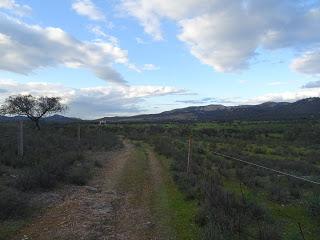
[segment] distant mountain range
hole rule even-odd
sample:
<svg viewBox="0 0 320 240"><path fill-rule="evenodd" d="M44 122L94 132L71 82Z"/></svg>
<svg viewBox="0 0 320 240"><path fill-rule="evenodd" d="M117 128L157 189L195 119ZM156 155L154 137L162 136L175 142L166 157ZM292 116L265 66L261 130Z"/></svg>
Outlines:
<svg viewBox="0 0 320 240"><path fill-rule="evenodd" d="M320 98L307 98L293 103L285 102L267 102L262 104L256 105L225 106L223 105L210 105L206 106L190 107L168 111L157 114L140 115L129 117L107 117L99 120L104 120L108 122L182 122L205 121L220 121L243 120L278 120L301 119L320 119Z"/></svg>
<svg viewBox="0 0 320 240"><path fill-rule="evenodd" d="M51 122L64 123L69 123L74 122L81 121L81 119L75 118L71 118L56 114L57 115L53 115L45 118L41 121ZM22 119L23 120L27 120L27 117L21 116L8 117L6 116L0 116L0 122L13 122L18 121Z"/></svg>
<svg viewBox="0 0 320 240"><path fill-rule="evenodd" d="M233 106L215 105L199 106L177 109L156 114L148 114L126 117L107 117L100 119L94 120L94 122L104 120L109 123L123 123L156 122L184 122L207 121L221 121L244 120L279 120L302 119L320 119L320 98L307 98L293 103L285 102L268 102L257 105L247 105ZM71 118L59 115L54 115L43 119L42 121L64 123L69 123L81 121L81 119L75 118ZM12 117L0 116L0 122L17 121L20 119L27 119L24 117Z"/></svg>

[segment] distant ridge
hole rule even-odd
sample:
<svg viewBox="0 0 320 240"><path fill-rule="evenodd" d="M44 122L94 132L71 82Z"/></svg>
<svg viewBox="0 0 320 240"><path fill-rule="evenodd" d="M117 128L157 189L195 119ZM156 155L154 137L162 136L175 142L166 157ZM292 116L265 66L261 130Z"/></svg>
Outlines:
<svg viewBox="0 0 320 240"><path fill-rule="evenodd" d="M64 123L68 123L82 121L81 119L75 118L71 118L56 114L42 119L42 121L49 122ZM28 120L28 118L23 116L13 116L15 117L0 116L0 122L14 122L18 121L22 119L24 120Z"/></svg>
<svg viewBox="0 0 320 240"><path fill-rule="evenodd" d="M107 117L95 120L93 122L104 120L109 123L133 123L148 122L152 123L173 122L185 122L208 121L216 121L251 120L256 121L271 120L320 119L320 98L307 98L292 103L286 102L267 102L256 105L247 105L231 106L217 105L195 106L171 110L156 114L148 114L125 117ZM78 118L72 118L59 115L54 115L43 119L45 122L68 123L84 121ZM14 117L0 116L0 122L7 122L18 121L21 119L27 119L26 117L16 116Z"/></svg>
<svg viewBox="0 0 320 240"><path fill-rule="evenodd" d="M197 106L171 110L172 111L167 111L157 114L148 114L129 117L106 117L98 120L104 120L111 123L122 122L183 122L206 121L221 121L244 120L278 120L301 119L320 119L320 98L306 98L293 103L285 102L267 102L257 105L247 105L231 106L217 105Z"/></svg>

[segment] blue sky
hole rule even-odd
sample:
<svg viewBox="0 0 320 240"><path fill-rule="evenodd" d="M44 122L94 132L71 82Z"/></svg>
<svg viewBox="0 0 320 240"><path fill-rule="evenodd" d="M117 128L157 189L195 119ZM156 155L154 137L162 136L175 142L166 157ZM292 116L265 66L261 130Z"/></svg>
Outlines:
<svg viewBox="0 0 320 240"><path fill-rule="evenodd" d="M0 62L0 101L13 94L53 95L62 97L70 107L69 115L90 119L103 116L128 115L143 113L153 113L180 107L195 105L222 104L228 105L247 104L256 104L266 101L295 101L304 97L320 97L320 31L320 1L230 0L116 0L58 0L54 1L26 0L0 0L0 54L4 56Z"/></svg>

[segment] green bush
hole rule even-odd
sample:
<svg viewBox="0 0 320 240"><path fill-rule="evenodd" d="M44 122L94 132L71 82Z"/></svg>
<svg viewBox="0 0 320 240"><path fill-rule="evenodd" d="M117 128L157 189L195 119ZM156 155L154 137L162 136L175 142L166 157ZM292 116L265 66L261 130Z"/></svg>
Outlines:
<svg viewBox="0 0 320 240"><path fill-rule="evenodd" d="M259 233L260 237L259 239L264 240L280 240L282 239L281 234L279 230L276 226L272 225L264 225L266 226L262 226L260 234Z"/></svg>
<svg viewBox="0 0 320 240"><path fill-rule="evenodd" d="M311 216L320 220L320 194L315 194L317 195L314 195L307 200L307 207L308 211Z"/></svg>
<svg viewBox="0 0 320 240"><path fill-rule="evenodd" d="M19 189L23 191L27 191L37 189L51 189L56 186L57 182L57 176L52 173L46 169L39 167L35 167L37 168L29 168L25 169L19 174L17 180L16 178L15 186Z"/></svg>
<svg viewBox="0 0 320 240"><path fill-rule="evenodd" d="M68 174L68 179L70 183L78 185L84 185L87 183L91 176L91 172L89 167L81 164L78 165L71 168Z"/></svg>
<svg viewBox="0 0 320 240"><path fill-rule="evenodd" d="M3 220L10 218L20 217L26 213L27 203L27 201L24 195L19 192L18 191L11 188L3 188L5 189L0 189L0 219Z"/></svg>

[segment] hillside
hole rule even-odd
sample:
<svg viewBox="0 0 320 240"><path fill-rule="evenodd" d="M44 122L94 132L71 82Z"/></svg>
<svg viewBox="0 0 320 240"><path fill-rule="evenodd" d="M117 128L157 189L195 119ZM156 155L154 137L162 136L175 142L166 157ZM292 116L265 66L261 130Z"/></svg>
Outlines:
<svg viewBox="0 0 320 240"><path fill-rule="evenodd" d="M75 118L71 118L56 114L51 116L50 116L43 119L42 121L48 122L61 123L70 123L74 122L81 121L81 119ZM19 119L28 120L27 117L21 116L12 116L14 117L2 116L0 114L0 122L15 122L21 120Z"/></svg>
<svg viewBox="0 0 320 240"><path fill-rule="evenodd" d="M307 98L293 103L285 102L268 102L257 105L246 105L232 106L214 105L190 107L163 112L158 114L140 115L129 117L108 117L101 119L109 122L173 122L196 121L219 121L242 120L278 120L299 119L308 118L306 119L320 118L320 98Z"/></svg>
<svg viewBox="0 0 320 240"><path fill-rule="evenodd" d="M146 114L127 117L106 117L101 119L97 119L96 121L105 120L110 123L125 122L182 122L205 121L221 121L244 120L278 120L301 119L320 119L320 98L307 98L292 103L286 102L268 102L257 105L248 105L230 106L218 105L196 106L171 110L156 114ZM43 119L44 122L69 123L79 121L82 119L66 117L61 115L54 115ZM15 117L0 116L0 122L18 121L20 119L27 119L24 117L15 116Z"/></svg>

